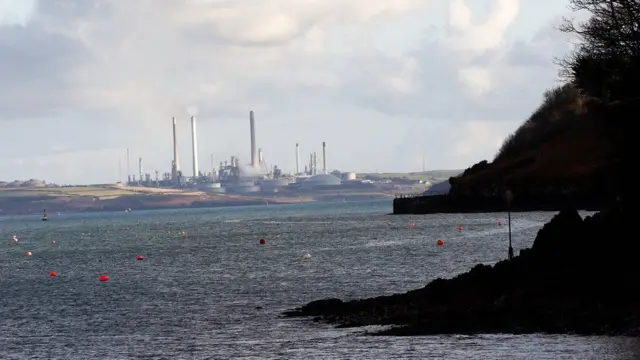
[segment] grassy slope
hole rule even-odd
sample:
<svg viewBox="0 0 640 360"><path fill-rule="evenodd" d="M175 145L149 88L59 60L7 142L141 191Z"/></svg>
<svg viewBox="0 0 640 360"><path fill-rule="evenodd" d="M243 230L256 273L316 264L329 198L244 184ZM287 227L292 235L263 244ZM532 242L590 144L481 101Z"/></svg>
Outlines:
<svg viewBox="0 0 640 360"><path fill-rule="evenodd" d="M495 161L479 171L469 171L455 182L453 191L459 193L476 193L480 191L489 192L501 186L542 187L585 188L594 187L596 182L613 174L613 170L621 161L625 135L620 124L626 117L633 116L636 107L625 104L601 105L590 104L588 109L580 109L569 119L561 119L556 120L570 122L567 127L560 127L557 133L535 133L528 137L540 136L545 138L528 149L512 152L498 157ZM521 130L528 131L525 126L533 126L526 123Z"/></svg>

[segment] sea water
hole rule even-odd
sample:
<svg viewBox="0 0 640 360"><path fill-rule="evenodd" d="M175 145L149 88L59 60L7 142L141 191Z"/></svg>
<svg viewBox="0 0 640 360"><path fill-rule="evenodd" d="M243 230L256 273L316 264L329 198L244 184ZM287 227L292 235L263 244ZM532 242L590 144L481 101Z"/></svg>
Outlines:
<svg viewBox="0 0 640 360"><path fill-rule="evenodd" d="M0 217L0 359L324 359L617 359L640 358L640 346L635 339L622 337L587 337L556 335L498 335L403 337L374 337L364 334L365 329L338 329L306 319L283 319L281 312L317 299L332 297L351 299L397 293L419 288L437 277L449 278L479 263L492 264L507 257L508 239L506 214L452 214L392 217L390 201L370 201L219 208L211 209L117 212L51 215L46 223L38 216ZM555 214L550 212L512 214L513 245L516 250L531 246L538 230ZM101 273L109 275L109 282L99 282ZM444 246L435 246L438 239L444 240ZM10 239L17 234L18 244ZM309 252L311 259L302 258Z"/></svg>

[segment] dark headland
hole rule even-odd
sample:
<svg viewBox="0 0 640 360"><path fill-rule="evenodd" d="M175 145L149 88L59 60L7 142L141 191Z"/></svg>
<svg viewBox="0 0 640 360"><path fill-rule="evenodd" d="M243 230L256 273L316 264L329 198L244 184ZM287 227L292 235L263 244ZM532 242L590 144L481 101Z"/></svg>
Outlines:
<svg viewBox="0 0 640 360"><path fill-rule="evenodd" d="M475 212L505 211L504 190L509 189L514 193L511 211L558 211L569 205L582 210L597 210L616 196L623 170L624 145L631 123L637 121L640 107L640 89L637 85L639 80L640 34L638 29L639 7L638 2L622 0L607 1L601 0L588 1L570 0L577 10L588 10L594 15L579 32L580 43L573 53L559 63L565 84L545 93L541 104L515 132L507 138L492 162L484 160L470 167L459 176L448 179L451 186L448 195L422 196L398 198L394 200L394 214L468 213ZM567 22L562 30L576 34L572 23Z"/></svg>
<svg viewBox="0 0 640 360"><path fill-rule="evenodd" d="M640 245L628 204L633 192L629 144L630 124L640 117L640 38L640 3L632 1L590 1L572 0L571 4L595 14L580 30L581 45L560 64L567 84L545 94L544 103L505 143L492 163L482 162L471 167L460 177L452 179L451 194L428 201L423 198L403 199L406 213L505 211L504 192L509 189L514 194L511 210L562 210L539 231L531 249L525 249L512 259L499 262L493 266L477 265L467 272L450 279L436 279L424 287L406 293L345 302L339 299L318 300L283 314L289 317L306 317L342 327L354 327L370 325L391 325L389 329L376 333L386 335L418 335L460 333L572 333L640 336ZM601 210L595 215L582 219L576 210L582 208ZM571 23L567 23L563 30L575 33Z"/></svg>

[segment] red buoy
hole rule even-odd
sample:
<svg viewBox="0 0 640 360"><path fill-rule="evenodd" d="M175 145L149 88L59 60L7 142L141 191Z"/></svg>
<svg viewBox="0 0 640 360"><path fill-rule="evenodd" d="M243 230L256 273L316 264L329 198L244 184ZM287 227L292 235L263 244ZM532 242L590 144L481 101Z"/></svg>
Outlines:
<svg viewBox="0 0 640 360"><path fill-rule="evenodd" d="M265 240L261 238L259 241L259 244L264 245L265 244Z"/></svg>
<svg viewBox="0 0 640 360"><path fill-rule="evenodd" d="M110 281L109 280L109 276L104 274L102 274L101 276L100 274L99 281L104 282Z"/></svg>
<svg viewBox="0 0 640 360"><path fill-rule="evenodd" d="M502 226L502 222L500 221L498 221L498 225L501 226Z"/></svg>
<svg viewBox="0 0 640 360"><path fill-rule="evenodd" d="M58 275L57 274L55 271L50 271L49 275L50 277L54 277Z"/></svg>
<svg viewBox="0 0 640 360"><path fill-rule="evenodd" d="M54 240L52 240L52 244L55 245L56 243L56 241Z"/></svg>
<svg viewBox="0 0 640 360"><path fill-rule="evenodd" d="M143 260L144 258L144 256L140 255L138 255L137 258L137 260Z"/></svg>
<svg viewBox="0 0 640 360"><path fill-rule="evenodd" d="M440 239L437 240L437 245L440 246L444 245L444 241Z"/></svg>

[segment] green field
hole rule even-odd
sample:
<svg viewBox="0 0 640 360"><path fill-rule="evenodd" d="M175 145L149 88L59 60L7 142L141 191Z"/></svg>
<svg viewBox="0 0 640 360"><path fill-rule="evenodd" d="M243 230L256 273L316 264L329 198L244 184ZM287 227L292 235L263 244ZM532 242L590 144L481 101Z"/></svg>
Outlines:
<svg viewBox="0 0 640 360"><path fill-rule="evenodd" d="M376 179L381 179L404 178L410 180L419 180L428 181L439 180L443 181L453 176L457 176L459 174L464 170L432 170L428 171L422 172L398 173L363 173L358 176L365 177Z"/></svg>
<svg viewBox="0 0 640 360"><path fill-rule="evenodd" d="M54 197L67 196L91 196L104 198L105 197L115 197L124 195L133 194L133 192L111 187L94 187L90 186L84 187L61 187L57 188L53 187L49 188L0 188L0 197L18 197L41 196L50 196Z"/></svg>

